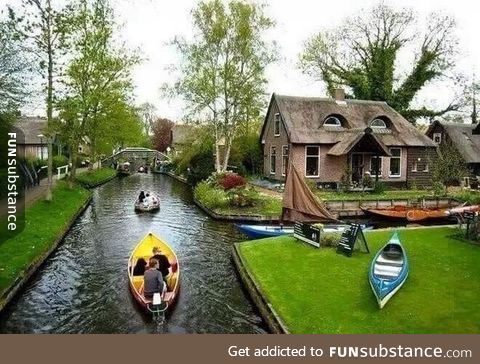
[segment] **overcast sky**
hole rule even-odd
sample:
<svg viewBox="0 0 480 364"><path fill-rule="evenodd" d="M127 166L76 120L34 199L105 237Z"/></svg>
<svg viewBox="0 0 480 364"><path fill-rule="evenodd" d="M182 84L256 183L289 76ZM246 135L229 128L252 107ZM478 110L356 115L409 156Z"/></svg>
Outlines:
<svg viewBox="0 0 480 364"><path fill-rule="evenodd" d="M175 50L167 44L175 35L192 36L191 11L195 6L197 0L114 0L116 16L123 25L122 36L130 47L140 49L145 60L135 68L134 77L136 103L151 102L158 108L158 115L180 121L183 114L181 102L163 100L159 88L166 82L173 82L172 76L167 67L178 60ZM322 84L302 74L297 67L298 55L305 40L320 30L338 25L347 16L353 15L361 9L378 4L378 0L263 0L267 6L267 14L276 21L276 27L266 36L270 39L275 39L279 47L280 60L267 69L268 84L267 91L295 95L303 95L326 96ZM461 54L458 59L458 69L470 75L475 71L480 76L480 56L479 27L480 1L463 0L384 0L386 4L396 7L412 7L419 15L419 19L424 19L431 11L442 11L454 16L457 20ZM448 85L440 82L425 88L417 99L439 107L447 103L450 96ZM406 54L405 63L409 60Z"/></svg>

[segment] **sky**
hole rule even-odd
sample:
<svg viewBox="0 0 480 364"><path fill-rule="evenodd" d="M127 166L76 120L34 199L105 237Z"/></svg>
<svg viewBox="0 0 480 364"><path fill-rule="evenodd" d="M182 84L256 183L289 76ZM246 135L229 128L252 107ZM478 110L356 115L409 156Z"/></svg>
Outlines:
<svg viewBox="0 0 480 364"><path fill-rule="evenodd" d="M139 49L144 62L135 67L133 74L136 103L150 102L156 106L158 115L177 121L182 120L183 110L181 101L164 99L159 88L166 83L173 83L175 79L167 67L179 61L175 49L168 44L177 34L191 39L193 33L191 21L191 10L196 6L197 0L113 0L116 17L122 26L119 34L129 47ZM354 15L363 8L369 8L378 4L378 0L263 0L267 6L266 13L276 22L276 26L266 34L266 40L275 40L278 46L279 60L268 67L266 73L268 81L267 92L303 96L326 96L323 84L303 74L298 68L298 56L306 40L319 31L337 26L348 16ZM457 69L469 75L475 73L480 76L480 50L478 18L480 11L480 1L464 0L384 0L385 4L395 7L409 7L418 13L419 28L425 25L421 23L431 11L441 11L454 16L457 21L457 35L460 41L460 54L457 60ZM437 82L424 88L415 101L437 107L446 106L452 96L450 86L443 82ZM401 64L407 65L413 55L404 53ZM41 110L31 107L30 113L42 114Z"/></svg>

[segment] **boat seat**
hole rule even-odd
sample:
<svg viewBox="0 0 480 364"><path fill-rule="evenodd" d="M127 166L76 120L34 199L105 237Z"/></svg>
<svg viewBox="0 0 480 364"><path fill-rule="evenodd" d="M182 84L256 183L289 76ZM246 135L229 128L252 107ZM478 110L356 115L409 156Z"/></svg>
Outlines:
<svg viewBox="0 0 480 364"><path fill-rule="evenodd" d="M403 259L391 259L386 257L384 257L383 253L381 256L380 254L376 262L377 263L381 265L400 266L404 265L403 264Z"/></svg>
<svg viewBox="0 0 480 364"><path fill-rule="evenodd" d="M378 276L382 276L386 277L391 278L397 277L400 273L402 269L403 268L399 267L380 265L376 264L374 268L374 274Z"/></svg>

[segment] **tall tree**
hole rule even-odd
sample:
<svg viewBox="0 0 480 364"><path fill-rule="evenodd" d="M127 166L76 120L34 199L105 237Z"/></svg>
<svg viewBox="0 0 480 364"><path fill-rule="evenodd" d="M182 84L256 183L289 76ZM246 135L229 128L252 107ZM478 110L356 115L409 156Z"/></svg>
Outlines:
<svg viewBox="0 0 480 364"><path fill-rule="evenodd" d="M113 35L115 26L113 12L107 0L80 0L68 7L68 23L64 24L68 31L68 37L64 40L71 50L73 57L66 71L66 84L67 94L59 103L67 130L72 134L68 139L71 143L71 152L75 160L78 144L82 137L88 136L90 143L91 157L95 163L99 152L107 143L107 139L112 133L111 123L119 122L118 115L129 116L126 120L131 121L133 113L129 108L129 95L132 90L130 75L132 66L138 62L138 57L126 49L115 44ZM74 167L71 174L72 179L76 176Z"/></svg>
<svg viewBox="0 0 480 364"><path fill-rule="evenodd" d="M250 117L256 117L264 103L265 67L275 59L274 54L271 48L263 39L264 32L273 26L273 21L265 15L262 6L238 0L230 0L226 6L222 0L211 0L201 1L193 12L193 22L195 33L194 41L188 42L178 38L173 42L183 57L183 62L178 70L182 76L173 88L174 93L183 96L190 114L203 117L207 121L215 141L215 169L219 172L227 169L232 145L238 126Z"/></svg>
<svg viewBox="0 0 480 364"><path fill-rule="evenodd" d="M153 130L152 143L155 149L161 152L165 152L167 148L171 145L172 141L172 134L171 136L173 125L174 127L174 122L168 119L164 118L159 118L153 123L152 132Z"/></svg>
<svg viewBox="0 0 480 364"><path fill-rule="evenodd" d="M22 37L26 42L30 43L31 49L38 59L38 66L46 81L45 87L46 91L46 106L48 136L51 142L54 136L52 133L53 119L55 77L58 73L60 64L59 60L60 56L61 42L64 32L61 19L62 15L61 9L55 9L52 5L52 0L22 0L22 8L20 13L16 13L12 8L9 8L9 13L10 23L16 30L18 35ZM52 152L52 143L48 142L48 180L46 200L50 201L52 198L51 190L52 184L52 169L53 165Z"/></svg>
<svg viewBox="0 0 480 364"><path fill-rule="evenodd" d="M156 107L152 103L146 102L139 106L139 110L142 117L143 122L145 131L145 133L148 137L153 131L153 127L155 122L156 116Z"/></svg>
<svg viewBox="0 0 480 364"><path fill-rule="evenodd" d="M410 9L396 10L381 3L368 11L347 19L337 28L320 32L307 41L303 52L300 56L300 64L305 73L325 82L329 93L333 96L334 89L338 87L348 87L351 91L350 97L361 99L385 101L413 123L417 117L434 117L457 109L461 106L456 99L442 110L431 110L426 107L412 110L411 105L416 94L428 83L446 76L454 65L453 57L456 53L457 41L454 36L455 22L451 17L432 13L426 21L427 28L423 35L415 27L416 17ZM400 77L404 71L405 61L400 66L399 55L404 50L413 50L416 58L404 77Z"/></svg>

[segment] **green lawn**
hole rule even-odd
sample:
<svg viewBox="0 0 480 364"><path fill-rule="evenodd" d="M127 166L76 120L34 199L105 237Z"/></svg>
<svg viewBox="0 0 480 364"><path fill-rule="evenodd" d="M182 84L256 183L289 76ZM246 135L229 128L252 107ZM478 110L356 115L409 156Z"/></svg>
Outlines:
<svg viewBox="0 0 480 364"><path fill-rule="evenodd" d="M480 333L480 246L452 239L455 229L442 227L438 228L398 230L410 260L410 275L402 288L387 304L383 310L379 309L368 282L367 274L371 259L392 233L387 231L366 232L371 254L357 253L350 258L337 254L330 248L318 249L297 241L292 237L284 237L245 242L240 244L240 253L246 263L246 267L254 277L266 296L292 333Z"/></svg>
<svg viewBox="0 0 480 364"><path fill-rule="evenodd" d="M380 200L403 199L415 199L430 198L434 197L433 191L423 190L387 190L381 193L369 192L351 192L329 191L318 191L318 189L315 193L317 197L325 201L332 200L344 200L348 201L355 200L360 200L364 201L371 200Z"/></svg>
<svg viewBox="0 0 480 364"><path fill-rule="evenodd" d="M282 200L272 197L266 196L262 196L262 198L256 206L250 207L235 207L225 206L227 207L214 208L214 210L217 214L228 215L259 215L271 217L279 217L281 213L282 209Z"/></svg>
<svg viewBox="0 0 480 364"><path fill-rule="evenodd" d="M87 187L94 187L103 183L113 178L117 173L117 171L111 168L101 168L81 173L76 176L76 180L83 185Z"/></svg>
<svg viewBox="0 0 480 364"><path fill-rule="evenodd" d="M43 255L52 245L78 210L86 201L90 197L90 192L80 187L68 188L65 182L59 181L54 188L52 202L47 202L43 200L39 200L25 210L25 229L19 235L0 244L0 295L14 283L17 278L22 275L29 265Z"/></svg>

